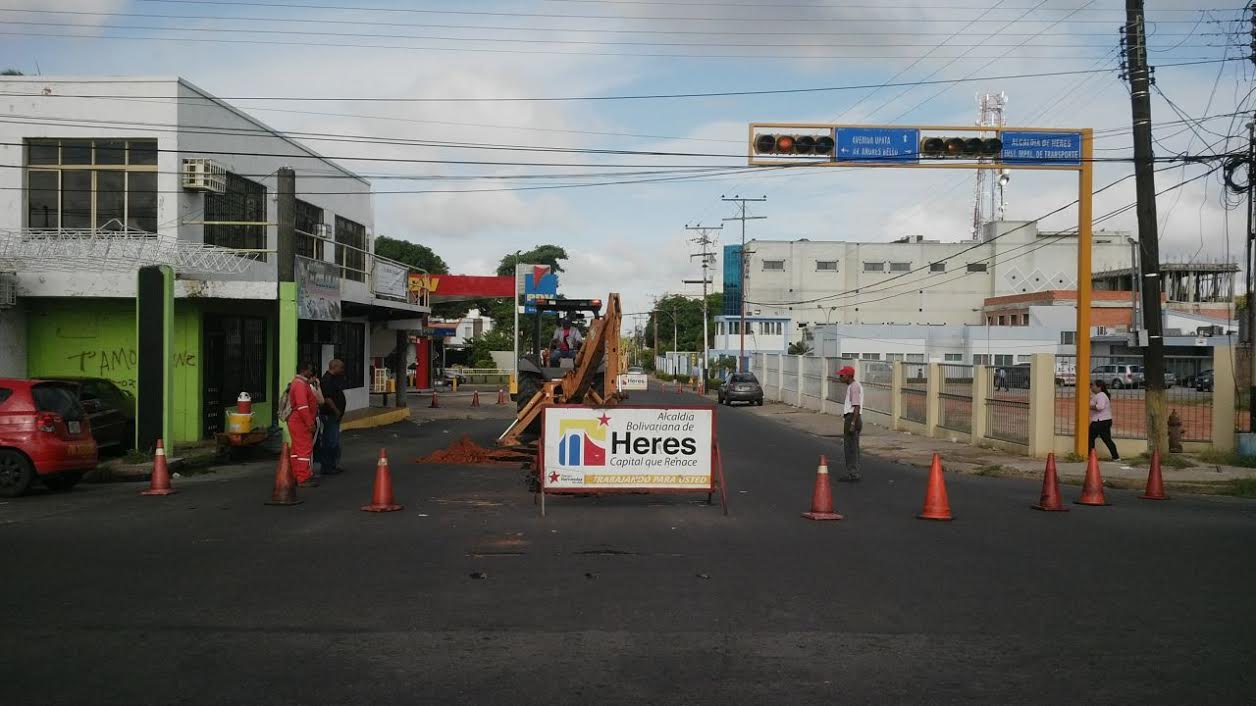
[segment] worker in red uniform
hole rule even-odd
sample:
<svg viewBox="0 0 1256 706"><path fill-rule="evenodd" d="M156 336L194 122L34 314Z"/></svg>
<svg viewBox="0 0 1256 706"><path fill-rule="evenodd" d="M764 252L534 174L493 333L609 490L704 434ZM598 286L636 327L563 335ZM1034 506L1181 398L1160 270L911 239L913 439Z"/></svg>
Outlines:
<svg viewBox="0 0 1256 706"><path fill-rule="evenodd" d="M317 415L323 401L318 385L315 366L309 362L302 362L289 386L289 397L291 408L291 413L287 420L289 434L291 438L290 455L291 468L300 487L314 487L319 485L312 472L312 459L315 435L317 430Z"/></svg>

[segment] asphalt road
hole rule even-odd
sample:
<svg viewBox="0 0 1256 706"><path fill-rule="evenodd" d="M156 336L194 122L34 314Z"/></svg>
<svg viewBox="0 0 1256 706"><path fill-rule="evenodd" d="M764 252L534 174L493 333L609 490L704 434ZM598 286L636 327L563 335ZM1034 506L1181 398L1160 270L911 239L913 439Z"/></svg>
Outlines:
<svg viewBox="0 0 1256 706"><path fill-rule="evenodd" d="M541 519L517 469L420 466L410 461L466 432L487 445L501 424L463 421L397 426L349 435L345 457L350 472L303 493L300 507L267 507L271 477L262 467L178 482L182 492L167 498L141 498L133 485L86 486L64 496L35 496L0 504L0 538L6 553L0 593L0 704L627 703L1251 703L1256 692L1256 612L1253 608L1256 502L1186 496L1158 504L1110 489L1111 506L1051 514L1031 511L1039 487L1030 481L948 476L954 523L920 522L923 472L866 458L862 485L836 484L836 505L845 522L804 521L818 455L826 452L840 471L838 440L807 435L734 409L719 409L718 422L730 492L731 516L694 495L550 498L548 516ZM357 510L369 499L376 448L388 446L400 512L375 515ZM693 403L693 395L636 394L633 403Z"/></svg>

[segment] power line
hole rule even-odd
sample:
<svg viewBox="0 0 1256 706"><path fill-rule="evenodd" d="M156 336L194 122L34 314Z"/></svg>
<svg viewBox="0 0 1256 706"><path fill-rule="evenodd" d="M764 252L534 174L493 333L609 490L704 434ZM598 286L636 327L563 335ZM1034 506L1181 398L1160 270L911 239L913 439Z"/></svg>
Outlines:
<svg viewBox="0 0 1256 706"><path fill-rule="evenodd" d="M985 241L971 245L957 252L903 273L898 274L869 287L864 287L806 300L779 302L748 302L763 306L786 306L815 303L840 299L867 293L885 290L891 282L922 272L930 268L932 264L949 261L1037 223L1076 205L1080 200L1074 200L1047 213L997 235ZM1102 193L1132 178L1132 173L1115 180L1091 193L1095 194ZM929 279L915 279L909 283L914 290L917 283L927 283ZM1166 171L1177 167L1169 166L1156 171ZM1197 177L1178 185L1183 185L1198 178ZM1213 169L1203 175L1211 174ZM892 285L896 287L905 285Z"/></svg>
<svg viewBox="0 0 1256 706"><path fill-rule="evenodd" d="M195 5L280 8L389 13L410 13L414 14L507 17L523 17L549 19L643 21L752 22L756 23L773 22L885 22L885 19L852 20L848 19L805 17L725 17L668 15L657 16L601 15L584 15L568 13L534 13L499 11L445 10L389 7L362 7L320 4L267 2L245 2L241 0L140 0L144 2L178 5ZM1159 20L1159 24L1191 24L1191 20ZM1110 20L1080 20L1077 22L1111 24ZM965 20L930 19L934 22L962 22ZM897 9L915 9L915 6L901 6ZM981 8L952 8L977 10Z"/></svg>
<svg viewBox="0 0 1256 706"><path fill-rule="evenodd" d="M342 96L337 97L317 96L217 96L218 101L323 102L443 103L516 102L558 102L679 99L821 93L875 88L881 84L856 84L853 85L761 90L594 96L520 97L364 97ZM894 83L886 84L886 87L938 85L1085 75L1100 73L1112 73L1114 69L1087 69L1077 70L1029 73ZM39 97L58 98L138 98L160 100L170 100L178 97L165 95L130 95L50 93ZM1247 56L1230 58L1159 64L1158 69L1207 65L1248 60ZM40 83L39 77L21 77L23 83Z"/></svg>
<svg viewBox="0 0 1256 706"><path fill-rule="evenodd" d="M267 22L289 24L317 24L341 26L348 25L394 27L414 27L434 29L465 29L489 31L529 32L572 32L583 34L746 36L754 37L771 36L860 37L885 36L927 37L932 36L952 36L955 32L891 31L824 31L813 29L802 31L784 31L758 28L748 31L725 30L593 28L559 28L540 26L512 26L409 22L396 20L378 21L344 18L331 19L300 17L274 17L78 11L14 8L0 8L0 12L32 14L50 14L76 16L134 18L146 19L197 20L240 22ZM1041 36L1080 37L1109 37L1110 32L1048 32ZM1195 33L1158 33L1158 37L1190 37ZM1032 33L1002 32L1006 37L1023 36Z"/></svg>
<svg viewBox="0 0 1256 706"><path fill-rule="evenodd" d="M403 50L407 51L523 55L553 55L557 56L710 59L874 61L912 57L903 54L881 55L796 53L792 54L741 54L638 52L561 51L544 49L534 50L455 46L421 46L411 45L289 41L273 39L239 39L175 36L150 36L52 33L48 32L0 32L4 36L36 37L70 40L145 42L210 43L234 45L293 46L326 49L333 48ZM1096 57L1051 54L1047 55L1022 55L1027 59L1049 59L1057 61L1089 60ZM142 28L154 31L220 31L194 28ZM1212 57L1181 56L1171 58L1181 61L1205 61ZM232 34L239 34L237 30L220 30ZM278 30L255 30L259 32L278 32ZM80 27L74 24L62 24L66 27ZM967 57L975 60L989 57Z"/></svg>

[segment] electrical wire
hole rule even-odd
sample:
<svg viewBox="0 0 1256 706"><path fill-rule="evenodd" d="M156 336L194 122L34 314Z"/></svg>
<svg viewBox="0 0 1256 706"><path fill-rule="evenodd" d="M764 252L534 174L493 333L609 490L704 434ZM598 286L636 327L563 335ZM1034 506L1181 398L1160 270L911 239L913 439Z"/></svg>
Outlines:
<svg viewBox="0 0 1256 706"><path fill-rule="evenodd" d="M875 88L880 84L851 84L853 85L756 90L596 96L504 97L427 97L336 96L216 96L218 101L332 102L430 103L545 102L556 102L683 99L822 93ZM1110 73L1111 69L1080 70L1041 72L895 83L890 83L887 87L905 86L944 85L978 82L1001 81ZM159 100L172 100L178 96L160 95L128 95L51 93L30 95L51 98L141 98ZM1198 66L1248 60L1244 57L1223 59L1211 59L1158 65L1158 69ZM23 83L41 83L38 77L19 77Z"/></svg>

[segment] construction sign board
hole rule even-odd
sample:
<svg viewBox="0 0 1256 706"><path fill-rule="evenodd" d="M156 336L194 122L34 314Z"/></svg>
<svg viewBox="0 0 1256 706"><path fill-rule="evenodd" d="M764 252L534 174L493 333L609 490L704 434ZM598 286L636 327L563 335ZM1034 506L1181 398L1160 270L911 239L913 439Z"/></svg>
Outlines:
<svg viewBox="0 0 1256 706"><path fill-rule="evenodd" d="M617 376L617 386L620 391L644 391L648 390L648 376L643 373L624 373Z"/></svg>
<svg viewBox="0 0 1256 706"><path fill-rule="evenodd" d="M550 493L655 492L707 492L709 496L719 487L723 500L725 496L715 434L715 411L709 407L663 407L621 406L606 408L561 405L545 408L538 468L541 474L542 495Z"/></svg>

